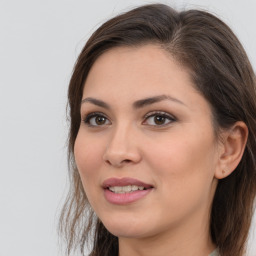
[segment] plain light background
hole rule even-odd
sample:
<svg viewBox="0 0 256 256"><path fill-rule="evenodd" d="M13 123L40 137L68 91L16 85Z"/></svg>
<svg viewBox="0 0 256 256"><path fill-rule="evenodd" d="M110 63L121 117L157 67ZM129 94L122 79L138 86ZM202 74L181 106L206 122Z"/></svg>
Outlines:
<svg viewBox="0 0 256 256"><path fill-rule="evenodd" d="M56 229L58 216L68 184L66 157L66 147L67 127L65 110L66 106L66 93L69 80L75 60L88 37L101 23L116 14L142 4L153 3L149 1L115 0L22 0L0 0L0 149L0 256L59 256L63 255L59 249ZM231 27L243 44L255 69L256 65L256 31L254 27L256 23L256 0L175 0L173 1L161 1L179 9L188 8L201 8L209 10L219 16ZM249 251L248 256L256 256L256 235L254 229L250 236ZM256 221L252 224L255 228Z"/></svg>

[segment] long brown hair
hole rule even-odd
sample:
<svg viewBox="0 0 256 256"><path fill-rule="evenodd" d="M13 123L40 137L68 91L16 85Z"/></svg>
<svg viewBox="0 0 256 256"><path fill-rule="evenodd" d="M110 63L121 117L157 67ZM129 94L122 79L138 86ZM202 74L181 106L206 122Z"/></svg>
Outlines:
<svg viewBox="0 0 256 256"><path fill-rule="evenodd" d="M60 229L67 239L68 255L78 244L83 255L85 243L93 237L93 246L91 256L110 256L118 255L118 239L108 231L93 212L85 194L74 159L74 145L81 121L80 114L80 105L84 84L89 71L96 59L107 50L119 46L136 46L151 43L160 45L167 51L180 63L189 70L195 86L210 104L213 112L216 135L222 129L228 128L238 121L243 121L249 129L249 135L244 154L240 163L234 172L226 178L219 181L212 205L210 229L212 241L218 246L221 256L240 256L244 253L253 211L253 204L256 192L256 98L255 75L244 49L229 27L216 17L204 11L196 10L191 10L179 12L163 4L153 4L139 7L130 11L115 17L105 23L95 31L86 44L77 60L69 86L68 97L70 122L69 145L68 149L69 155L71 184L69 193L60 218Z"/></svg>

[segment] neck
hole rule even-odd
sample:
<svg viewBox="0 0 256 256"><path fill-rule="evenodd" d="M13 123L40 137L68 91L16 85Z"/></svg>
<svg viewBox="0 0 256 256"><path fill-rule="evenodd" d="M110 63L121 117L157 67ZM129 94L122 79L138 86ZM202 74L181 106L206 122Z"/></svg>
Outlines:
<svg viewBox="0 0 256 256"><path fill-rule="evenodd" d="M204 223L209 223L208 217L206 221L206 216L198 216L202 218L198 218L196 222L196 220L192 218L191 222L185 224L182 228L179 224L177 228L172 228L165 232L154 236L148 236L145 238L127 238L119 237L119 256L131 256L129 255L138 256L156 256L154 255L163 256L182 256L186 255L197 256L207 256L214 250L216 246L212 242L210 237L209 224L205 225Z"/></svg>

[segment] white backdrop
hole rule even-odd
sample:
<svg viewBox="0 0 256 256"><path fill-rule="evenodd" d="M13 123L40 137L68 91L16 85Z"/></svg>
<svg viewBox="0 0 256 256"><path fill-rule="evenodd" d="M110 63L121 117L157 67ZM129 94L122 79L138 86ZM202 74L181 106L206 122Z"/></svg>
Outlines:
<svg viewBox="0 0 256 256"><path fill-rule="evenodd" d="M67 188L66 141L67 131L65 111L67 86L75 60L86 40L94 29L102 22L123 10L145 3L150 1L92 0L0 0L0 148L0 256L59 256L64 255L59 251L56 229L58 213ZM231 26L243 44L255 69L256 65L256 31L253 24L256 24L256 0L172 0L160 2L169 4L177 8L202 7L217 14ZM256 234L251 233L248 256L256 256Z"/></svg>

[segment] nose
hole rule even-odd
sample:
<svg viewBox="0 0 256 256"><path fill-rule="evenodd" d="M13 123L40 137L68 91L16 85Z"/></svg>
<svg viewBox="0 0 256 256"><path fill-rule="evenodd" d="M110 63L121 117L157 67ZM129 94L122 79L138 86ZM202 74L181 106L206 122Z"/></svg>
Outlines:
<svg viewBox="0 0 256 256"><path fill-rule="evenodd" d="M103 156L103 160L109 165L113 166L114 167L120 168L127 165L128 164L135 164L140 162L141 160L141 153L139 149L139 145L137 144L138 140L136 140L136 137L134 129L128 127L121 126L123 127L116 127L116 129L113 129L112 133L110 137Z"/></svg>

